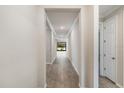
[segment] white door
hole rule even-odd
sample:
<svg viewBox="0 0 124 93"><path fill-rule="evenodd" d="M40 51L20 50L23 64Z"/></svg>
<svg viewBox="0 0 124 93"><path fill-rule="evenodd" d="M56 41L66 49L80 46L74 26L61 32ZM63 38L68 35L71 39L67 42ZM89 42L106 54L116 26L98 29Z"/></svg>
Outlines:
<svg viewBox="0 0 124 93"><path fill-rule="evenodd" d="M115 63L116 57L115 59L116 52L115 54L116 48L116 17L113 17L105 21L104 26L104 45L103 43L104 49L104 72L105 76L112 80L114 82L115 82L116 74L116 61Z"/></svg>

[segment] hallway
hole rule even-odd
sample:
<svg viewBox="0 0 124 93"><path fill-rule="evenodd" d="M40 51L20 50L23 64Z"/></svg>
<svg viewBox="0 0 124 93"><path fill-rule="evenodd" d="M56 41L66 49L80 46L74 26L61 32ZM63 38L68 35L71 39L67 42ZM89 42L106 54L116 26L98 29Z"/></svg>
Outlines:
<svg viewBox="0 0 124 93"><path fill-rule="evenodd" d="M58 52L57 57L54 62L53 64L47 64L47 88L79 88L79 77L76 72L74 68L71 63L67 57L65 52Z"/></svg>

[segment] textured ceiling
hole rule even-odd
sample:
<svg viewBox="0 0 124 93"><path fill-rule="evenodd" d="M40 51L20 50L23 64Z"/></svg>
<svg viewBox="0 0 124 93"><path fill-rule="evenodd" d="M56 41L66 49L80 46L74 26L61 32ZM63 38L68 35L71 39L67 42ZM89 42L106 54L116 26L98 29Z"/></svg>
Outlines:
<svg viewBox="0 0 124 93"><path fill-rule="evenodd" d="M65 36L66 36L74 21L78 14L79 10L77 9L49 9L51 10L46 10L47 15L50 21L56 32L57 36L61 38Z"/></svg>
<svg viewBox="0 0 124 93"><path fill-rule="evenodd" d="M99 8L99 17L102 18L106 17L107 16L113 12L114 11L123 6L121 5L100 5Z"/></svg>

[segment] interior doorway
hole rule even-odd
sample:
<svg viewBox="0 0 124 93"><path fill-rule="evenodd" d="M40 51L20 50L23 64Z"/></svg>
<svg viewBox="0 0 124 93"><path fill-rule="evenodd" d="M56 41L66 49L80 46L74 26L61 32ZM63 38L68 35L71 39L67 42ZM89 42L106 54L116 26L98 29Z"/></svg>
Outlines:
<svg viewBox="0 0 124 93"><path fill-rule="evenodd" d="M104 52L103 50L104 56L103 55L104 59L104 75L108 78L114 82L116 82L116 17L111 17L113 18L110 18L104 22L104 39L103 43L105 44L103 44L104 50Z"/></svg>
<svg viewBox="0 0 124 93"><path fill-rule="evenodd" d="M116 25L116 16L114 16L106 18L100 22L99 27L99 42L100 40L99 45L99 87L102 88L111 88L116 87L114 88L119 87L116 84L116 66L117 68L116 63L116 28L117 30Z"/></svg>
<svg viewBox="0 0 124 93"><path fill-rule="evenodd" d="M104 24L103 29L101 28L99 29L104 31L101 33L103 34L99 34L104 36L100 36L101 40L100 38L101 45L104 45L99 47L104 49L101 49L100 54L103 55L99 57L101 58L100 62L101 60L100 65L101 65L99 69L100 69L100 75L101 79L102 77L106 78L110 80L114 83L116 82L116 35L115 31L116 31L115 17L113 17L103 22L103 26ZM102 27L101 25L100 28L101 27Z"/></svg>
<svg viewBox="0 0 124 93"><path fill-rule="evenodd" d="M77 71L77 69L80 70L78 67L79 67L79 61L76 61L79 59L78 55L73 56L75 53L74 52L78 53L79 46L78 45L79 42L77 41L80 39L78 35L79 33L79 14L80 10L79 8L75 9L76 8L71 9L67 8L67 9L58 8L54 9L47 8L46 11L47 20L46 20L49 26L47 26L47 28L49 27L49 30L47 29L50 34L51 34L51 38L46 39L48 40L52 43L47 44L47 46L51 46L51 51L48 51L47 54L51 54L51 62L50 64L46 64L46 78L47 88L62 88L60 87L67 88L79 88L79 75ZM73 33L71 32L78 33L75 37L75 34L71 35ZM73 37L76 40L72 40ZM72 51L73 50L75 51ZM74 59L73 57L74 56Z"/></svg>

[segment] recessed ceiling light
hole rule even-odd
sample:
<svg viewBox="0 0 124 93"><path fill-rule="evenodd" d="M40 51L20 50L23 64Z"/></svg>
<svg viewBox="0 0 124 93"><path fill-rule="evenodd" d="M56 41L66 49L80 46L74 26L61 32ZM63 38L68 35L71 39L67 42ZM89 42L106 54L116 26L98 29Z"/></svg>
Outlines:
<svg viewBox="0 0 124 93"><path fill-rule="evenodd" d="M62 30L66 27L63 26L61 26L60 29Z"/></svg>

